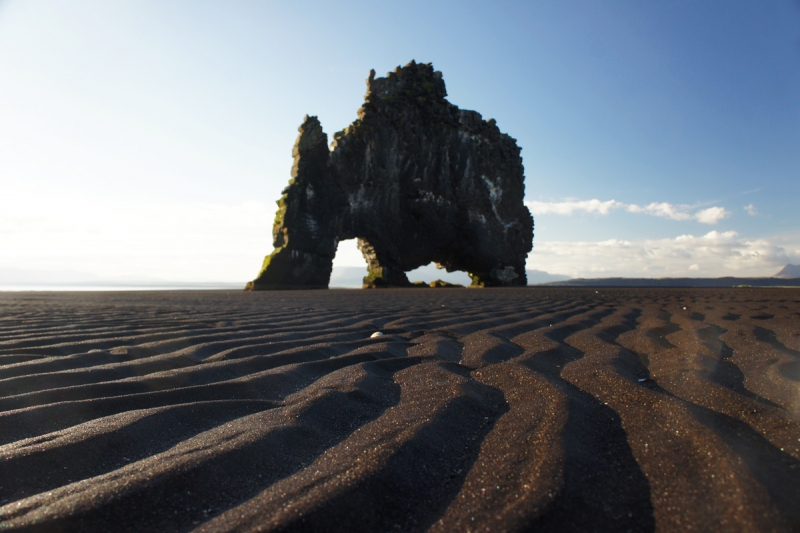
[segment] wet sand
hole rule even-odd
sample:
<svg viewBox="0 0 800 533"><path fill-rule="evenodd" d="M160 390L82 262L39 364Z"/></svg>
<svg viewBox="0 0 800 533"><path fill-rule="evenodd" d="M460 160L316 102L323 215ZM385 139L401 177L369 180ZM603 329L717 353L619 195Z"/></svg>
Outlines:
<svg viewBox="0 0 800 533"><path fill-rule="evenodd" d="M800 531L800 289L629 289L533 288L525 289L344 290L281 292L0 293L0 531L484 531Z"/></svg>

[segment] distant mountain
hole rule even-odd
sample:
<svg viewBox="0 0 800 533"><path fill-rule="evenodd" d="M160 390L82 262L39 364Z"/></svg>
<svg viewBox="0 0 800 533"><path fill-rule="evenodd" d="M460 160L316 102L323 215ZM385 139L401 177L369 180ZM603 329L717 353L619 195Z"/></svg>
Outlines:
<svg viewBox="0 0 800 533"><path fill-rule="evenodd" d="M780 272L773 276L773 278L786 279L800 278L800 265L787 264Z"/></svg>
<svg viewBox="0 0 800 533"><path fill-rule="evenodd" d="M549 274L548 272L537 270L526 270L527 278L527 285L537 285L555 282L565 281L570 279L569 276L554 274Z"/></svg>
<svg viewBox="0 0 800 533"><path fill-rule="evenodd" d="M334 267L332 271L329 286L331 288L362 288L363 279L367 272L365 265L364 267Z"/></svg>

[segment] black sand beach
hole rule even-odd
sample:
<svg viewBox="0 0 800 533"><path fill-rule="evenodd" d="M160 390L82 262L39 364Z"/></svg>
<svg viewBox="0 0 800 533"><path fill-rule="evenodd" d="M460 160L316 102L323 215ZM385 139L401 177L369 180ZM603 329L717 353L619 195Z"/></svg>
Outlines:
<svg viewBox="0 0 800 533"><path fill-rule="evenodd" d="M793 289L641 289L529 288L525 289L441 289L244 292L0 293L0 530L7 531L637 531L800 531L800 291Z"/></svg>

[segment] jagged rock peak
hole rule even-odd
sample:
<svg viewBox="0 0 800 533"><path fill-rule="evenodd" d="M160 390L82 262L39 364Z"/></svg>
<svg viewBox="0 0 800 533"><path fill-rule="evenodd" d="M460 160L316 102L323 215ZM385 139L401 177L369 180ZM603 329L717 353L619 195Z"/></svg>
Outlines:
<svg viewBox="0 0 800 533"><path fill-rule="evenodd" d="M295 159L299 158L300 153L312 150L321 142L327 147L327 136L323 131L321 124L316 116L305 115L303 122L298 129L300 134L293 148L292 154Z"/></svg>
<svg viewBox="0 0 800 533"><path fill-rule="evenodd" d="M412 99L422 98L434 100L444 100L447 94L442 73L434 70L431 63L418 64L413 60L404 67L399 66L392 72L388 72L386 78L375 78L375 71L371 69L367 84L367 93L365 99L368 103L377 98L382 99L403 96Z"/></svg>

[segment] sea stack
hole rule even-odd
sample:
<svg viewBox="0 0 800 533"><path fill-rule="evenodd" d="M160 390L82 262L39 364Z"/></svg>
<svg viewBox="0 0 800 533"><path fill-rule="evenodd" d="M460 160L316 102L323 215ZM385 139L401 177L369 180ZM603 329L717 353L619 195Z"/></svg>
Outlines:
<svg viewBox="0 0 800 533"><path fill-rule="evenodd" d="M499 130L494 120L484 120L478 112L462 110L447 101L444 79L431 65L412 62L379 79L370 71L365 102L358 112L358 119L336 135L330 149L318 118L305 116L293 153L292 178L283 192L273 228L274 251L266 258L258 277L247 285L248 290L327 288L338 242L355 237L368 265L364 288L411 287L405 272L433 262L449 271L468 271L474 287L526 285L525 260L532 247L533 218L524 204L524 171L517 141Z"/></svg>

